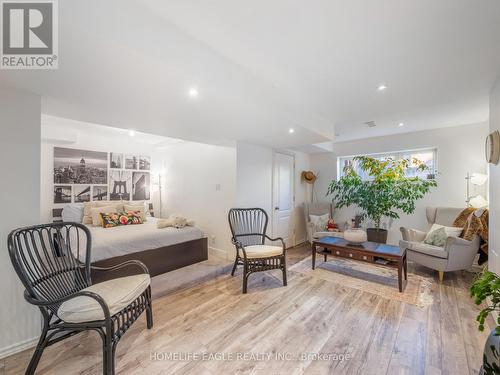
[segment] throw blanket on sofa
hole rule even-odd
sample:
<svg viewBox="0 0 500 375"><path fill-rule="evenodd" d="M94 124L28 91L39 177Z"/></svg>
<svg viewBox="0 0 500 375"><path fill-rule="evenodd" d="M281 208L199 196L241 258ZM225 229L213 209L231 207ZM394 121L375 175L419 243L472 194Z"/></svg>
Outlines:
<svg viewBox="0 0 500 375"><path fill-rule="evenodd" d="M472 240L474 235L478 235L481 239L481 249L484 254L488 254L488 224L489 212L487 209L465 208L457 217L453 223L453 227L461 227L463 230L461 237L467 240Z"/></svg>

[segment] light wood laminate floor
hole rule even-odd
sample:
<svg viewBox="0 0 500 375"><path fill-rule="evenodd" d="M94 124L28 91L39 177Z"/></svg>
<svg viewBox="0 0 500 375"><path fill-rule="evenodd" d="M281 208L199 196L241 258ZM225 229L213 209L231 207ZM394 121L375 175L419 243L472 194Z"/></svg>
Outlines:
<svg viewBox="0 0 500 375"><path fill-rule="evenodd" d="M425 309L345 287L310 276L289 271L289 285L282 288L280 271L251 275L248 295L241 295L241 272L235 277L214 272L212 278L183 290L179 290L154 300L154 329L146 329L145 316L135 323L118 345L116 364L118 374L304 374L477 374L480 366L483 345L487 334L478 332L475 317L478 310L469 297L468 289L473 274L461 272L446 274L444 283L435 282L432 287L433 304ZM38 367L38 374L101 374L101 340L95 333L84 333L47 348ZM29 350L0 361L0 374L22 374L33 351ZM310 251L306 245L290 250L288 254L289 265L309 255ZM219 360L207 357L189 361L189 352L193 355L219 356ZM418 267L412 270L417 273L432 272ZM348 355L346 360L339 360L341 354ZM182 357L168 360L168 355ZM314 357L319 352L323 357Z"/></svg>

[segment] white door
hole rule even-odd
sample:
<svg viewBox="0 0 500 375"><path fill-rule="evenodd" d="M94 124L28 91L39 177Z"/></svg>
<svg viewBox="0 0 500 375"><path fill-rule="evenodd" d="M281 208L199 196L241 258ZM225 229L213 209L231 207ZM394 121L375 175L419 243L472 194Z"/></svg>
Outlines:
<svg viewBox="0 0 500 375"><path fill-rule="evenodd" d="M286 247L294 246L292 233L290 233L291 218L294 207L294 156L276 152L274 155L274 162L273 201L273 231L274 237L282 237L285 241Z"/></svg>

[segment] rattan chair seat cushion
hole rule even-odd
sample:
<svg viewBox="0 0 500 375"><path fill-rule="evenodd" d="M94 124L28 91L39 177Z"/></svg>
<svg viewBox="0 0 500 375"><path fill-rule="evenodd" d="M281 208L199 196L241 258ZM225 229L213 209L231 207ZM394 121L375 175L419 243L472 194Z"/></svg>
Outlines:
<svg viewBox="0 0 500 375"><path fill-rule="evenodd" d="M93 285L82 290L95 293L102 297L108 306L111 316L125 308L141 295L150 284L150 277L147 273L114 279ZM104 320L104 314L102 308L96 300L85 296L79 296L65 302L59 307L58 312L59 318L68 323L79 323L100 320Z"/></svg>
<svg viewBox="0 0 500 375"><path fill-rule="evenodd" d="M256 258L264 258L282 255L283 253L283 248L280 246L258 245L252 245L250 246L245 246L245 250L246 252L247 258L251 259Z"/></svg>

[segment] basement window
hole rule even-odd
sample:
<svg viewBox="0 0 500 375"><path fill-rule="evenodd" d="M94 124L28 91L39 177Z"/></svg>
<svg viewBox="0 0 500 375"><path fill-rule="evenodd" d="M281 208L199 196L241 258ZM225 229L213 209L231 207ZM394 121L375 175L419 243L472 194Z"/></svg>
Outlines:
<svg viewBox="0 0 500 375"><path fill-rule="evenodd" d="M337 174L338 178L343 177L345 167L349 166L353 168L361 177L364 180L368 178L367 174L359 167L358 162L353 159L357 156L369 156L381 160L386 160L390 158L395 159L393 160L406 159L411 160L415 158L425 163L428 169L424 171L417 171L416 167L411 167L407 170L406 177L418 177L426 179L435 178L437 167L437 148L429 148L427 149L403 150L402 151L382 153L372 154L363 154L338 157L337 162Z"/></svg>

